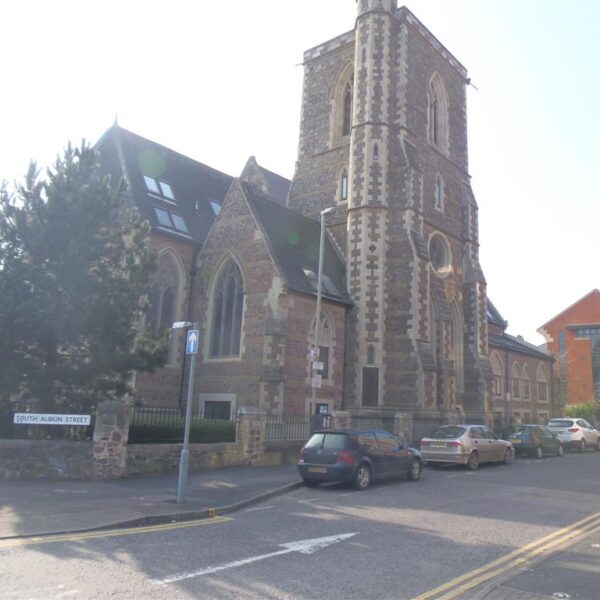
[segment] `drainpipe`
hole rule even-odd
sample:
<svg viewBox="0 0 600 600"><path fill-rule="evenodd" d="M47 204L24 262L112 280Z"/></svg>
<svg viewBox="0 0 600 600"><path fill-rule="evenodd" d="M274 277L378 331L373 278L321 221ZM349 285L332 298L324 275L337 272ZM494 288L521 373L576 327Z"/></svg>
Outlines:
<svg viewBox="0 0 600 600"><path fill-rule="evenodd" d="M509 429L511 425L512 417L511 394L511 383L509 377L510 373L509 366L509 352L507 349L505 352L505 393L506 413L507 429Z"/></svg>

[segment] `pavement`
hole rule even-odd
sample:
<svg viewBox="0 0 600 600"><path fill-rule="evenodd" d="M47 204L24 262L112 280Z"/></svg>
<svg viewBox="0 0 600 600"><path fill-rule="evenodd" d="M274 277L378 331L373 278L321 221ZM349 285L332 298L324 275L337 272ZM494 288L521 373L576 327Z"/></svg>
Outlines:
<svg viewBox="0 0 600 600"><path fill-rule="evenodd" d="M143 476L111 481L0 481L0 539L60 534L111 528L143 526L202 518L229 513L303 486L295 464L257 467L241 467L212 470L189 474L184 502L177 504L178 474Z"/></svg>

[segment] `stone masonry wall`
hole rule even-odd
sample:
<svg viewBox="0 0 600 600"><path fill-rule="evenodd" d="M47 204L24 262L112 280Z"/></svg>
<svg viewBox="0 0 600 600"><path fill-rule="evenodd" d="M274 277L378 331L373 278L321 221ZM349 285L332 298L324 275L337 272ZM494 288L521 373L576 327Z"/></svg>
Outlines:
<svg viewBox="0 0 600 600"><path fill-rule="evenodd" d="M32 440L0 440L0 480L27 479L41 479L82 480L89 479L89 475L92 470L92 442L87 442Z"/></svg>

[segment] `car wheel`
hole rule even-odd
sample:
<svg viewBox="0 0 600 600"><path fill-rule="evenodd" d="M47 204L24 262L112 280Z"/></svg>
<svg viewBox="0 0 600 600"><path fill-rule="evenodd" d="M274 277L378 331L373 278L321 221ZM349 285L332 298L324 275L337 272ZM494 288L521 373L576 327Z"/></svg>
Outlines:
<svg viewBox="0 0 600 600"><path fill-rule="evenodd" d="M468 460L467 465L470 470L475 471L478 469L479 463L479 456L477 452L476 451L472 451L468 458Z"/></svg>
<svg viewBox="0 0 600 600"><path fill-rule="evenodd" d="M541 446L537 446L534 451L534 455L537 460L538 458L538 460L543 458L543 449Z"/></svg>
<svg viewBox="0 0 600 600"><path fill-rule="evenodd" d="M304 478L303 480L305 485L308 487L309 487L313 488L318 486L320 482L316 480Z"/></svg>
<svg viewBox="0 0 600 600"><path fill-rule="evenodd" d="M584 439L583 438L580 442L579 449L580 453L584 453L586 450L586 443Z"/></svg>
<svg viewBox="0 0 600 600"><path fill-rule="evenodd" d="M419 480L421 476L422 468L421 461L417 459L413 459L410 463L407 478L411 481L415 481Z"/></svg>
<svg viewBox="0 0 600 600"><path fill-rule="evenodd" d="M360 464L354 474L352 482L354 488L358 490L362 491L368 488L371 482L371 471L369 465L365 463Z"/></svg>
<svg viewBox="0 0 600 600"><path fill-rule="evenodd" d="M503 459L503 464L508 465L512 463L514 458L513 451L511 448L506 448ZM541 446L539 449L540 449L541 452Z"/></svg>
<svg viewBox="0 0 600 600"><path fill-rule="evenodd" d="M563 457L564 455L564 449L562 444L560 444L557 449L557 456L559 457Z"/></svg>

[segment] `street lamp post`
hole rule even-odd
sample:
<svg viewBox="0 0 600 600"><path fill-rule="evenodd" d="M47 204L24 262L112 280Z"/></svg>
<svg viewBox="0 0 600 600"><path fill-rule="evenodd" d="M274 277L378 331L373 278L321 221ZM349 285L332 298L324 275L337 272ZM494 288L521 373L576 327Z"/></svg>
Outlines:
<svg viewBox="0 0 600 600"><path fill-rule="evenodd" d="M177 503L183 502L185 495L189 466L189 443L194 381L196 358L199 344L198 337L199 337L198 324L184 321L182 322L174 322L172 329L190 328L187 333L186 346L186 354L191 354L188 388L186 410L184 426L184 437L182 450L180 458L177 499Z"/></svg>
<svg viewBox="0 0 600 600"><path fill-rule="evenodd" d="M328 207L320 212L320 233L319 256L318 268L317 289L316 318L314 343L316 358L319 359L320 345L321 307L322 287L322 277L324 254L325 224L325 216L333 211L335 207Z"/></svg>

